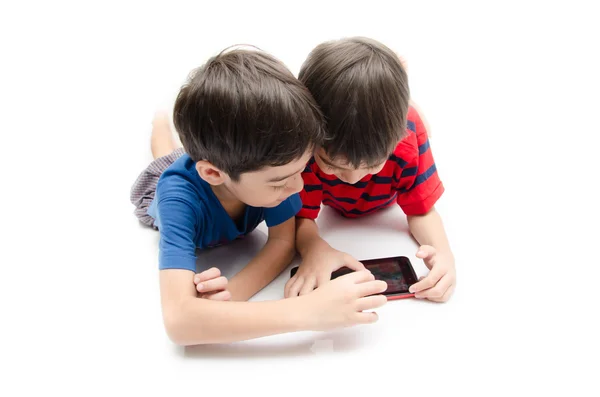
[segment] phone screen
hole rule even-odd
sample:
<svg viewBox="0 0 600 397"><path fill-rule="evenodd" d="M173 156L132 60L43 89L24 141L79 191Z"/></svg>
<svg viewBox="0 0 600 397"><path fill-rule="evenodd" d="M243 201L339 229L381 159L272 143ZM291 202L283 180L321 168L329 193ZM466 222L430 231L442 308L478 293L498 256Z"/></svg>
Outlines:
<svg viewBox="0 0 600 397"><path fill-rule="evenodd" d="M365 266L374 275L375 279L385 281L388 286L387 290L382 294L387 295L394 295L409 294L408 290L410 286L418 281L414 270L408 257L395 257L391 258L368 260L361 261ZM333 279L352 272L354 270L344 267L332 273L332 279ZM294 268L291 275L294 275L297 268Z"/></svg>
<svg viewBox="0 0 600 397"><path fill-rule="evenodd" d="M405 257L397 257L395 258L378 259L372 260L362 261L366 268L371 271L375 279L385 281L388 287L384 294L386 295L407 293L410 286L418 281L409 260ZM332 274L332 279L351 272L349 268L342 268Z"/></svg>

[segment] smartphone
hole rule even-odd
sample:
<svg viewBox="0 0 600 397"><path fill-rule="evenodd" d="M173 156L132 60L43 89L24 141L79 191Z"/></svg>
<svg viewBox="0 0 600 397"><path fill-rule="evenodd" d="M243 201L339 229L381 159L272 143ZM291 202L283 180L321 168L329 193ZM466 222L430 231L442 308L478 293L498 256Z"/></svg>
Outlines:
<svg viewBox="0 0 600 397"><path fill-rule="evenodd" d="M375 279L385 281L388 286L387 290L383 293L389 300L393 300L414 297L414 293L409 293L409 287L418 281L415 271L409 259L403 256L396 257L368 260L361 261L365 267L373 273ZM344 267L332 273L331 280L351 272L354 270ZM296 274L298 267L294 267L291 271L291 278Z"/></svg>

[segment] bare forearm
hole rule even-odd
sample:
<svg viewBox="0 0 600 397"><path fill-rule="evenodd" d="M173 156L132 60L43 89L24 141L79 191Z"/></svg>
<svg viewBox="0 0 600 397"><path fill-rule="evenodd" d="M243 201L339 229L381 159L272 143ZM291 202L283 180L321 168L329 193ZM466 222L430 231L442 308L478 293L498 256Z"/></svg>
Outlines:
<svg viewBox="0 0 600 397"><path fill-rule="evenodd" d="M179 309L170 313L177 313L170 318L165 317L165 324L170 337L176 344L185 345L227 343L283 333L292 332L310 329L307 318L302 309L302 297L283 300L262 302L233 302L213 301L197 298L190 298L181 303Z"/></svg>
<svg viewBox="0 0 600 397"><path fill-rule="evenodd" d="M329 246L319 235L318 227L314 220L303 218L297 218L296 223L296 247L301 256L304 257L309 250L322 247L328 248Z"/></svg>
<svg viewBox="0 0 600 397"><path fill-rule="evenodd" d="M452 254L446 233L443 224L442 220L438 212L434 208L424 215L414 216L408 216L408 224L411 233L420 245L429 245L434 247L440 252L448 254Z"/></svg>
<svg viewBox="0 0 600 397"><path fill-rule="evenodd" d="M231 279L228 284L228 289L231 294L231 300L236 301L245 301L249 299L272 281L290 264L294 257L295 253L295 248L292 242L278 239L269 239L265 246L253 260L242 270Z"/></svg>

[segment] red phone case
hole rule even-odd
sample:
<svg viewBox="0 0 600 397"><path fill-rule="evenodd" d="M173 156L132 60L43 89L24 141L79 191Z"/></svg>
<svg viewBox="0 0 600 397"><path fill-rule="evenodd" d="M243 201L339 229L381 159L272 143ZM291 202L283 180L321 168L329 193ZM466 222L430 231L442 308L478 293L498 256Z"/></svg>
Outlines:
<svg viewBox="0 0 600 397"><path fill-rule="evenodd" d="M388 295L387 298L388 301L404 299L409 298L414 298L415 294L413 293L409 293L407 294L402 294L392 295Z"/></svg>

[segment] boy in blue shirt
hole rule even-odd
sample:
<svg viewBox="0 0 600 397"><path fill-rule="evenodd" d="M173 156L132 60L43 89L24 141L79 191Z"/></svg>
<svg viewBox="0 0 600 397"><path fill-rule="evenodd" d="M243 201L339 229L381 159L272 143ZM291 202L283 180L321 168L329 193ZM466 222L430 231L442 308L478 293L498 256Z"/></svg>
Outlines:
<svg viewBox="0 0 600 397"><path fill-rule="evenodd" d="M336 280L305 296L271 302L244 302L274 279L291 261L295 254L295 216L302 206L298 193L303 187L301 173L314 150L324 139L323 119L317 105L306 88L278 60L262 52L237 49L220 53L193 73L178 95L173 112L173 121L184 148L175 148L167 116L155 116L152 138L153 163L141 174L132 189L132 201L136 206L136 214L141 222L160 230L159 257L161 300L165 327L170 338L178 344L224 343L301 330L321 330L377 321L377 314L365 311L384 305L386 298L379 294L387 288L385 282L377 282L367 270ZM196 248L204 249L229 242L250 233L264 220L269 228L268 242L256 257L240 272L230 280L225 279L215 267L196 275Z"/></svg>

